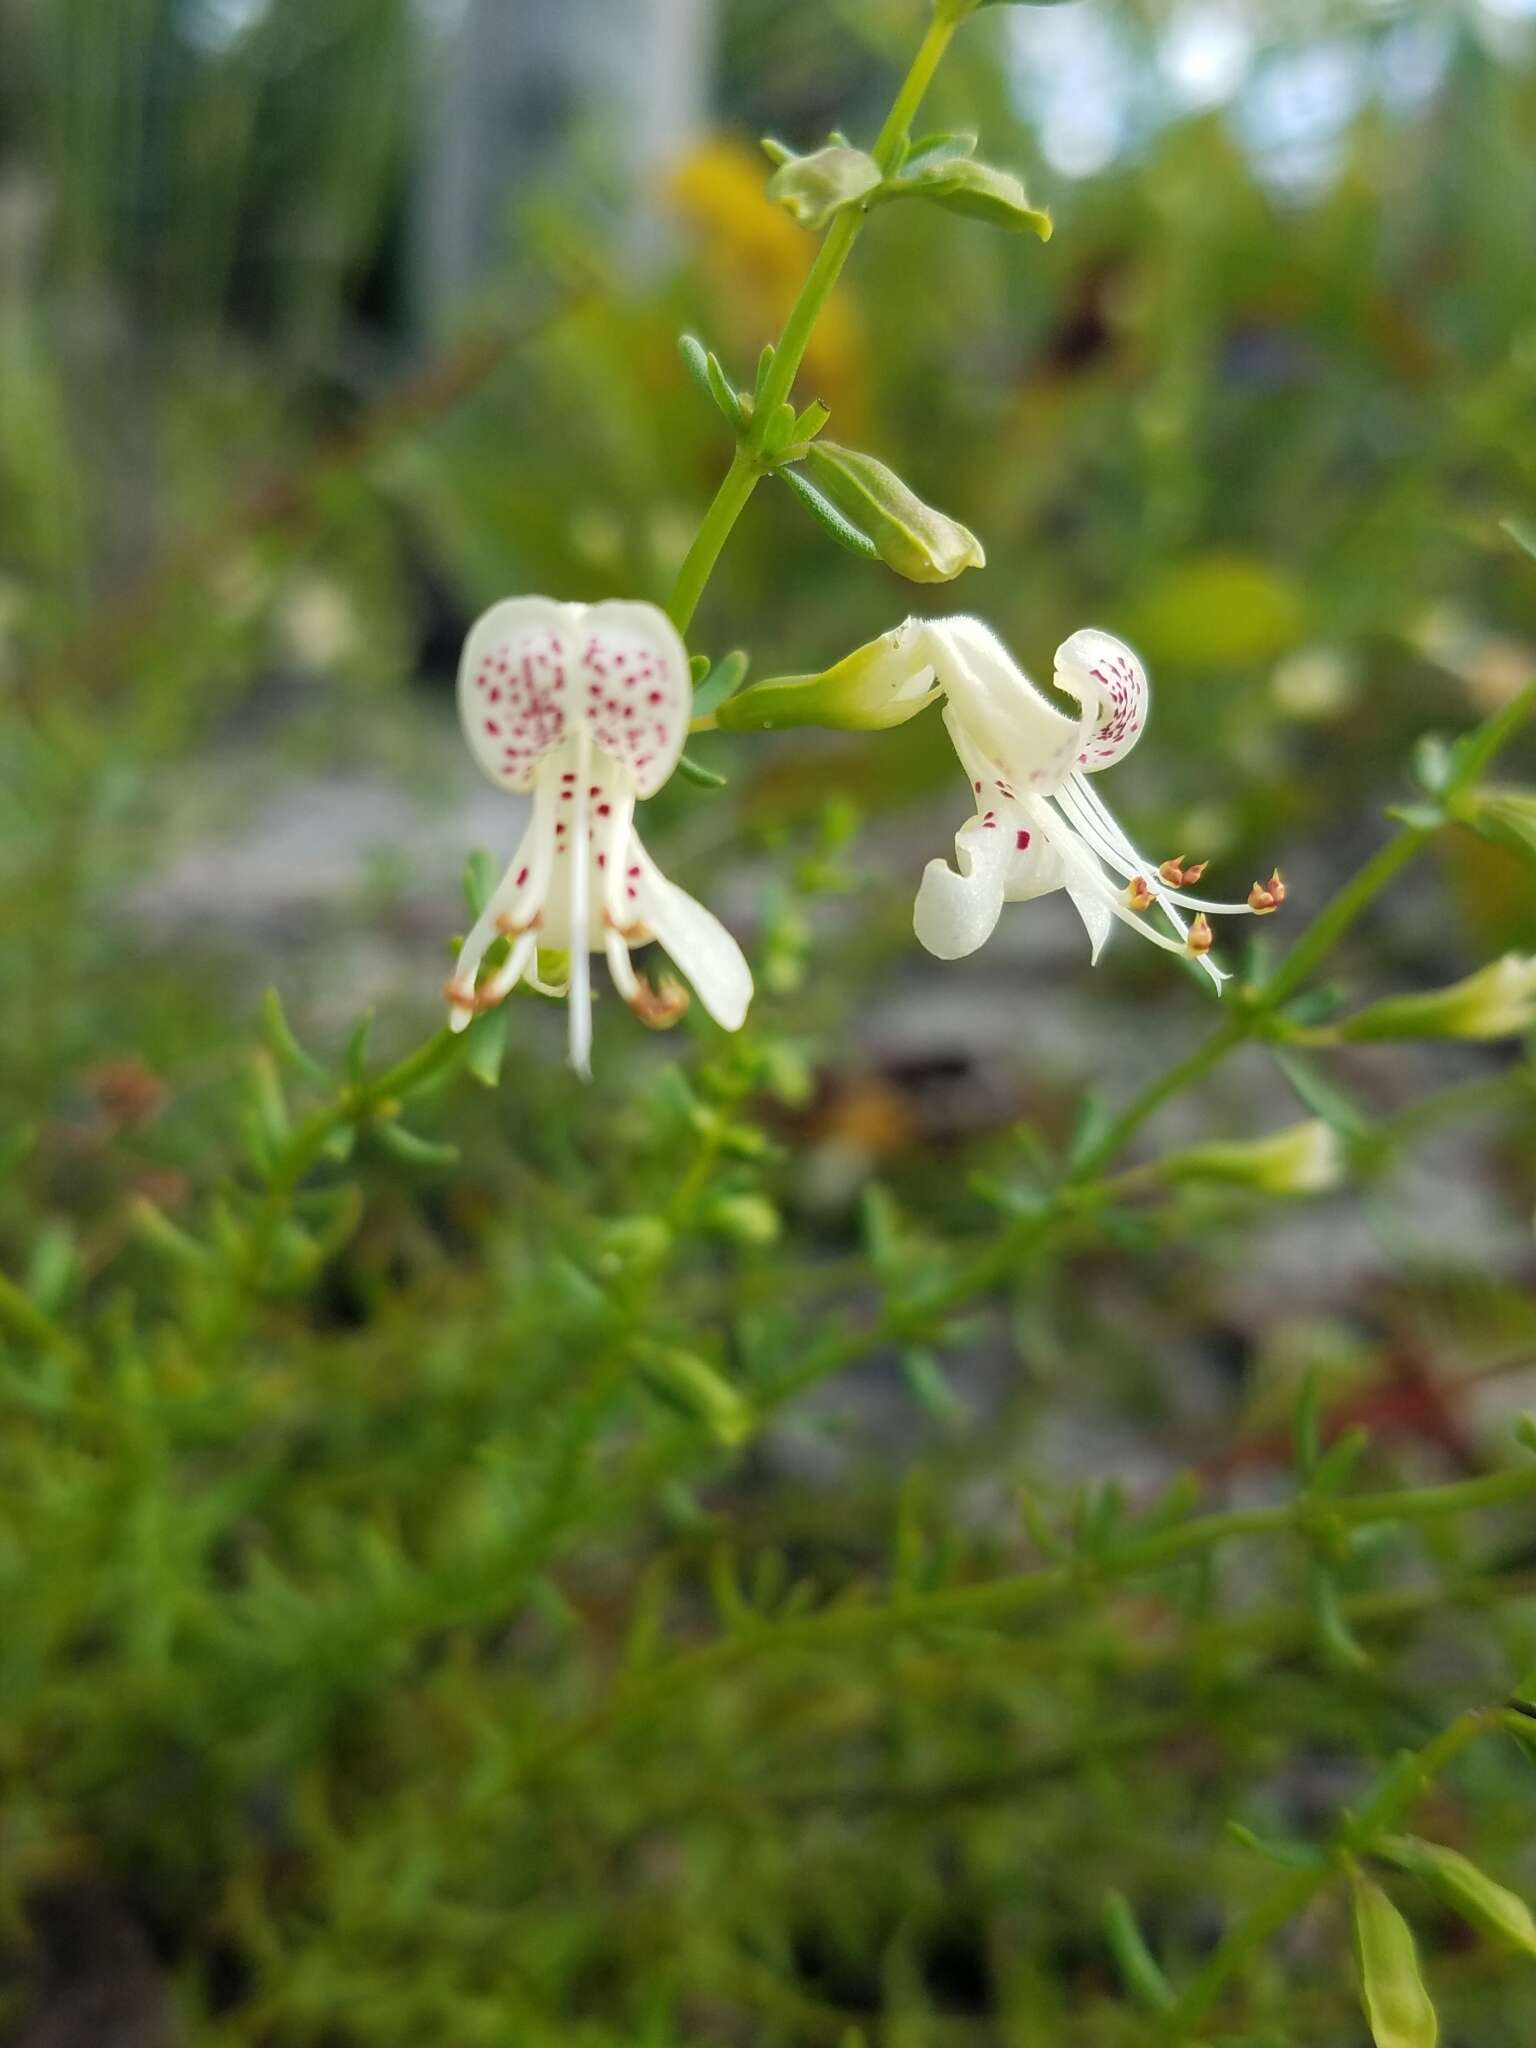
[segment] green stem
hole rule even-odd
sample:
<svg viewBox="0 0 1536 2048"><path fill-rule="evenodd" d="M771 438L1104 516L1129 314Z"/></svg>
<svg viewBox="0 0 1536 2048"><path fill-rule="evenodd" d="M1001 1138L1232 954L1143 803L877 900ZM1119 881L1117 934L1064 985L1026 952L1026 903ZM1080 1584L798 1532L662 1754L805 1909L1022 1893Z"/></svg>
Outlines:
<svg viewBox="0 0 1536 2048"><path fill-rule="evenodd" d="M1322 907L1270 980L1249 993L1247 1003L1184 1060L1156 1079L1127 1107L1078 1163L1071 1180L1077 1185L1095 1176L1158 1109L1202 1078L1238 1045L1265 1034L1274 1012L1300 990L1340 940L1440 830L1439 824L1404 826ZM1447 794L1448 801L1472 788L1499 753L1536 712L1536 687L1534 683L1467 737Z"/></svg>
<svg viewBox="0 0 1536 2048"><path fill-rule="evenodd" d="M444 1028L387 1069L362 1082L345 1087L299 1123L273 1164L267 1183L265 1201L250 1241L246 1279L259 1283L265 1271L276 1232L288 1213L295 1193L307 1173L320 1161L331 1138L348 1124L362 1122L451 1066L463 1051L463 1039Z"/></svg>
<svg viewBox="0 0 1536 2048"><path fill-rule="evenodd" d="M734 1636L676 1657L619 1689L599 1710L531 1751L520 1766L524 1774L541 1770L617 1720L647 1709L713 1675L737 1668L766 1652L786 1649L815 1650L905 1634L916 1627L995 1624L1061 1598L1082 1595L1093 1586L1144 1576L1240 1537L1303 1534L1319 1509L1305 1494L1289 1503L1206 1515L1121 1545L1104 1556L1052 1564L1002 1580L904 1597L881 1604L835 1607ZM1411 1491L1362 1495L1327 1503L1327 1514L1357 1527L1430 1520L1536 1497L1536 1463L1489 1477Z"/></svg>
<svg viewBox="0 0 1536 2048"><path fill-rule="evenodd" d="M1456 760L1446 795L1454 799L1470 791L1506 745L1536 713L1536 681L1528 685L1471 735Z"/></svg>
<svg viewBox="0 0 1536 2048"><path fill-rule="evenodd" d="M680 567L666 609L681 634L686 632L727 538L756 487L760 472L744 448L738 443L730 465Z"/></svg>
<svg viewBox="0 0 1536 2048"><path fill-rule="evenodd" d="M1195 1084L1250 1035L1255 1023L1250 1013L1241 1010L1225 1021L1214 1033L1187 1056L1153 1081L1128 1105L1080 1159L1071 1177L1074 1186L1095 1178L1157 1110Z"/></svg>
<svg viewBox="0 0 1536 2048"><path fill-rule="evenodd" d="M680 567L666 609L680 632L686 632L727 539L768 467L759 453L761 432L790 394L819 317L862 228L866 214L856 206L840 211L824 238L776 344L774 358L758 400L748 440L738 444L728 470ZM954 34L955 22L936 19L930 24L871 152L882 169L888 168Z"/></svg>
<svg viewBox="0 0 1536 2048"><path fill-rule="evenodd" d="M1435 836L1439 826L1414 826L1401 828L1325 905L1272 977L1258 992L1263 1010L1271 1011L1297 993L1341 938Z"/></svg>

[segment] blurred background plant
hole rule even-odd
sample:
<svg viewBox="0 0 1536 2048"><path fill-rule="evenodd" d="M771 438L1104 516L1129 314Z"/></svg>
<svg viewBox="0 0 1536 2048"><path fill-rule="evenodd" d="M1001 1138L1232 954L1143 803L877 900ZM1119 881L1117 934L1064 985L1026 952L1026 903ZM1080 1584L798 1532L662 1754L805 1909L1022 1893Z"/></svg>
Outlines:
<svg viewBox="0 0 1536 2048"><path fill-rule="evenodd" d="M1524 2048L1536 2005L1521 1929L1398 1840L1405 1822L1531 1890L1531 1765L1494 1711L1536 1662L1531 1461L1508 1427L1532 1388L1532 813L1516 720L1532 652L1536 16L1519 0L1115 0L986 10L955 43L920 125L976 129L1056 219L1048 248L912 206L877 213L811 342L799 394L984 539L989 566L934 594L837 553L788 492L758 491L703 601L693 644L770 674L819 670L914 607L982 613L1035 669L1088 618L1147 656L1156 716L1116 799L1141 842L1209 859L1237 890L1282 858L1298 952L1269 924L1215 1056L1199 989L1128 941L1091 975L1065 904L1019 911L973 962L934 963L910 939L911 889L954 830L955 775L929 714L887 735L700 736L693 751L727 786L671 785L652 831L749 945L761 991L748 1031L644 1041L600 1004L597 1083L564 1074L554 1009L517 998L454 1066L433 1032L465 852L510 850L517 814L463 760L446 689L468 620L508 591L664 596L724 462L723 424L686 377L675 336L700 331L742 381L788 313L815 243L765 192L756 136L873 138L922 25L917 0L571 0L557 8L371 0L0 0L0 1541L0 2037L11 2043L1010 2043L1361 2039L1344 1929L1350 1902L1376 2040L1432 2041L1380 1878L1414 1917L1447 2039ZM1432 1770L1369 1783L1398 1750L1429 1745ZM1424 741L1482 726L1498 764Z"/></svg>

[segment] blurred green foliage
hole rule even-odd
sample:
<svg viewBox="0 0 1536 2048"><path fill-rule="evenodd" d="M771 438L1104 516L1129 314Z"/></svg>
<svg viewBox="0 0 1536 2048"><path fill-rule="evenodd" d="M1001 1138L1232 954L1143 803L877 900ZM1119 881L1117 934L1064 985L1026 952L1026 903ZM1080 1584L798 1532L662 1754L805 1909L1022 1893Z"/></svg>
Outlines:
<svg viewBox="0 0 1536 2048"><path fill-rule="evenodd" d="M724 461L722 422L682 371L676 332L700 332L742 384L799 287L812 243L764 198L760 128L812 149L834 122L868 143L918 27L917 0L723 7L720 122L649 195L668 223L665 255L636 261L594 103L541 174L509 193L504 254L449 339L428 345L411 310L412 182L431 143L432 15L397 0L0 0L0 1773L0 2037L16 2048L166 2042L275 2048L489 2044L1128 2044L1156 2037L1125 1996L1183 1989L1276 1880L1253 1834L1322 1842L1391 1754L1504 1697L1536 1658L1529 1513L1303 1514L1236 1544L1191 1516L1315 1496L1329 1454L1279 1440L1309 1377L1328 1427L1371 1426L1352 1500L1504 1472L1504 1414L1535 1349L1531 1060L1517 1050L1367 1049L1339 1067L1248 1052L1162 1128L1169 1142L1236 1139L1319 1113L1348 1135L1356 1188L1309 1228L1251 1194L1195 1185L1055 1210L1058 1169L1207 1028L1194 990L1128 944L1097 972L1032 955L970 974L915 954L910 891L960 815L935 716L859 741L700 737L723 792L675 784L656 807L681 879L703 875L749 940L762 995L739 1042L692 1024L658 1049L600 1012L597 1084L580 1088L532 999L512 1004L499 1085L389 1065L436 1023L458 853L424 881L426 827L460 792L439 682L475 609L510 590L662 596ZM1033 119L1051 58L1003 7L967 28L923 121L979 131L1057 224L1047 249L917 206L881 210L815 341L798 394L983 538L989 566L923 606L975 608L1034 666L1089 617L1146 652L1156 713L1128 778L1140 836L1246 875L1284 856L1303 920L1376 845L1419 734L1496 713L1532 675L1536 571L1500 522L1533 517L1536 48L1508 8L1253 1L1249 79L1225 105L1146 98L1099 169L1069 177ZM751 650L754 675L820 670L912 608L912 588L834 551L789 493L763 488L710 588L694 644ZM1440 984L1536 937L1536 902L1519 848L1451 827L1337 956L1350 1001ZM354 781L412 794L423 828L366 887L305 918L220 898L229 831L293 789L314 820ZM1339 1891L1228 1984L1210 2041L1360 2040ZM1499 1741L1458 1754L1411 1823L1532 1895L1530 1759ZM1530 1975L1403 1884L1447 2038L1524 2048L1536 2006ZM1247 125L1243 95L1308 53L1346 62L1357 89L1322 169L1287 185ZM1150 81L1186 8L1084 0L1126 75ZM201 929L168 924L155 886L185 859L216 877ZM1391 88L1410 34L1438 56L1413 94ZM369 994L384 1053L345 1041ZM259 998L274 980L315 1063Z"/></svg>

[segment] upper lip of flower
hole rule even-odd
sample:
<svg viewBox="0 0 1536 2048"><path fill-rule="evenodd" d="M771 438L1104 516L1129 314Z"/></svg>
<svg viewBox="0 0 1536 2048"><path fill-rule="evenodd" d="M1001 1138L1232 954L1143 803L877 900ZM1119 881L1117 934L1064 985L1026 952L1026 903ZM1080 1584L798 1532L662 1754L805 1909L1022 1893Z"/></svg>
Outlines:
<svg viewBox="0 0 1536 2048"><path fill-rule="evenodd" d="M930 667L946 693L944 720L976 797L976 814L956 837L957 869L938 859L926 868L913 916L919 940L941 957L960 957L985 941L1004 904L1064 888L1088 928L1096 960L1115 920L1129 925L1162 949L1196 958L1218 989L1228 975L1209 958L1210 916L1264 914L1284 898L1278 874L1243 903L1201 898L1168 881L1125 835L1088 779L1128 754L1145 728L1148 700L1146 673L1133 651L1107 633L1085 628L1063 643L1056 655L1055 684L1079 705L1076 719L1052 705L1037 691L995 634L977 619L927 621L903 642L913 661ZM1165 932L1146 920L1155 910L1171 929Z"/></svg>
<svg viewBox="0 0 1536 2048"><path fill-rule="evenodd" d="M589 1072L591 1031L589 952L603 949L619 993L650 1023L674 1021L687 1003L643 985L630 962L629 947L657 937L688 976L708 1011L727 1029L739 1028L752 993L751 977L737 944L712 915L659 874L633 830L634 804L664 784L681 753L691 708L691 672L683 643L666 615L652 605L617 600L589 606L530 597L503 601L478 619L466 641L457 683L460 716L471 751L493 782L534 798L533 815L506 873L464 942L448 992L452 1028L462 1030L477 1010L501 1001L524 976L533 981L538 944L569 950L570 1057L578 1072ZM505 960L477 987L479 965L499 936L511 942Z"/></svg>

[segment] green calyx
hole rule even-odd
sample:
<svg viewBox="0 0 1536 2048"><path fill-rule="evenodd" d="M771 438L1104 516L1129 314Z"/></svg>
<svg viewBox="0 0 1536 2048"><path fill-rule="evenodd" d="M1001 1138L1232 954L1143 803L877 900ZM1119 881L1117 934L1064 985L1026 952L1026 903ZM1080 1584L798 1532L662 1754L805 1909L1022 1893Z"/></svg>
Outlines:
<svg viewBox="0 0 1536 2048"><path fill-rule="evenodd" d="M849 528L865 543L857 551L870 553L911 582L932 583L951 581L968 568L984 566L986 557L980 541L966 526L925 503L889 468L872 456L820 439L807 449L799 464L815 495L835 514L834 534L846 545L854 545L840 528ZM807 497L809 508L822 517L821 509Z"/></svg>

